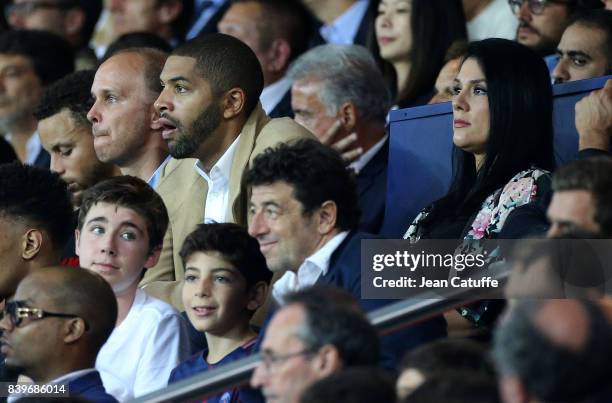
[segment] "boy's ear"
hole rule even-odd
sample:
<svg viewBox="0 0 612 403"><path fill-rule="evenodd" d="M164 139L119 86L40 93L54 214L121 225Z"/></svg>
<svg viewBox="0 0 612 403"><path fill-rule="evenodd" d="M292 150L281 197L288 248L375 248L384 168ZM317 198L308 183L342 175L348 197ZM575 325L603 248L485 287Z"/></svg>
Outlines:
<svg viewBox="0 0 612 403"><path fill-rule="evenodd" d="M158 245L160 246L155 247L149 254L146 261L145 260L144 268L148 269L156 265L159 260L162 249L162 245Z"/></svg>
<svg viewBox="0 0 612 403"><path fill-rule="evenodd" d="M265 281L260 281L251 287L249 291L249 300L247 304L247 309L254 312L260 307L265 304L268 293L268 285Z"/></svg>
<svg viewBox="0 0 612 403"><path fill-rule="evenodd" d="M35 258L42 249L43 241L43 235L41 231L36 229L30 229L23 235L21 255L24 260L31 260Z"/></svg>

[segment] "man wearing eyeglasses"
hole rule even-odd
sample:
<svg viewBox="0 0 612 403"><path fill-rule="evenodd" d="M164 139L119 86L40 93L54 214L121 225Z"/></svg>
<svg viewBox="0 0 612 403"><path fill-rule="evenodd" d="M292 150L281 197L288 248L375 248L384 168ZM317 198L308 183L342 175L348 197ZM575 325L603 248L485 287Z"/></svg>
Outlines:
<svg viewBox="0 0 612 403"><path fill-rule="evenodd" d="M76 51L77 68L94 68L97 63L95 55L88 45L102 9L102 0L14 0L8 2L4 9L5 17L11 27L15 29L33 29L51 32L66 39Z"/></svg>
<svg viewBox="0 0 612 403"><path fill-rule="evenodd" d="M517 41L539 53L543 57L551 55L555 52L557 46L565 29L575 14L591 9L602 8L604 4L599 0L508 0L509 4L519 21L517 32Z"/></svg>
<svg viewBox="0 0 612 403"><path fill-rule="evenodd" d="M348 367L366 366L377 366L379 352L378 347L379 343L376 331L370 324L351 295L340 289L317 286L299 291L286 297L286 305L275 314L270 323L261 347L262 358L251 377L251 387L260 388L267 402L284 403L297 403L303 391L311 384L318 380Z"/></svg>
<svg viewBox="0 0 612 403"><path fill-rule="evenodd" d="M98 372L95 368L95 362L98 352L113 330L117 315L117 307L113 291L103 278L89 271L62 267L51 267L29 275L20 283L14 296L5 306L1 316L0 328L3 332L0 351L6 356L5 365L41 384L46 384L44 390L48 396L55 397L67 396L80 397L92 402L117 402L114 398L106 393Z"/></svg>

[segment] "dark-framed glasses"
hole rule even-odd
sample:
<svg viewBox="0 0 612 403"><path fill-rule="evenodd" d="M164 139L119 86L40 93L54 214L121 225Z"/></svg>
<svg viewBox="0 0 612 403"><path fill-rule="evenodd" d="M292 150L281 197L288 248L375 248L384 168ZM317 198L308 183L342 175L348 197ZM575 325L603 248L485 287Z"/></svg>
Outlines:
<svg viewBox="0 0 612 403"><path fill-rule="evenodd" d="M75 318L80 318L78 315L49 312L39 308L27 307L26 302L24 301L10 301L5 304L4 310L0 311L0 320L3 320L5 316L8 316L13 326L17 327L22 323L23 319L39 320L48 317ZM88 322L81 318L85 324L85 329L89 330Z"/></svg>
<svg viewBox="0 0 612 403"><path fill-rule="evenodd" d="M292 358L304 355L311 355L315 353L314 349L305 349L293 353L283 354L276 354L270 351L266 350L261 352L261 360L266 370L269 371L275 366Z"/></svg>
<svg viewBox="0 0 612 403"><path fill-rule="evenodd" d="M541 14L549 3L564 4L568 4L568 1L558 0L507 0L514 14L518 15L523 4L523 3L527 2L528 7L531 13L537 15Z"/></svg>
<svg viewBox="0 0 612 403"><path fill-rule="evenodd" d="M13 14L28 15L40 9L51 9L66 10L78 6L77 1L73 0L35 0L35 1L7 4L4 9L5 15L7 19Z"/></svg>

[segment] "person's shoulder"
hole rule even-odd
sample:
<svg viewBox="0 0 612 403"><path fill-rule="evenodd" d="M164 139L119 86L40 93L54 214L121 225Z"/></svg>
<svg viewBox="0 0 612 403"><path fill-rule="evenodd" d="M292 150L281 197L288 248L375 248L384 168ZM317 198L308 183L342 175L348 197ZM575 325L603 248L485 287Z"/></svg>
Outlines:
<svg viewBox="0 0 612 403"><path fill-rule="evenodd" d="M132 309L136 309L136 312L141 315L154 316L160 318L177 318L177 320L182 320L178 311L169 304L148 294L142 290L138 290L139 296L137 295Z"/></svg>
<svg viewBox="0 0 612 403"><path fill-rule="evenodd" d="M267 137L279 137L279 140L286 142L294 139L309 138L314 138L314 136L311 132L301 125L297 123L292 119L287 117L277 118L270 119L262 129L258 137L258 140Z"/></svg>

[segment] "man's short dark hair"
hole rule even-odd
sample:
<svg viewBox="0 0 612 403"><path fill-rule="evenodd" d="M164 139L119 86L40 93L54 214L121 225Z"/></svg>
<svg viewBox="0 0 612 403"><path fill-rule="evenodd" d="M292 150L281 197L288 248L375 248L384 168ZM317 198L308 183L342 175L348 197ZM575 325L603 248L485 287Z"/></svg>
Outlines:
<svg viewBox="0 0 612 403"><path fill-rule="evenodd" d="M578 351L572 350L551 340L534 324L534 318L543 306L553 300L540 300L529 299L518 301L508 317L497 330L495 335L494 350L497 367L502 376L517 376L527 391L539 400L555 402L573 402L582 401L596 394L608 385L612 359L612 350L610 324L601 310L594 302L587 300L573 300L583 306L588 320L587 338Z"/></svg>
<svg viewBox="0 0 612 403"><path fill-rule="evenodd" d="M43 230L48 234L54 249L60 252L74 231L73 223L71 197L66 184L57 174L38 167L26 165L19 162L0 165L0 217L23 222L30 226Z"/></svg>
<svg viewBox="0 0 612 403"><path fill-rule="evenodd" d="M214 223L212 224L199 224L194 232L188 235L181 248L180 255L184 265L193 254L200 252L215 252L237 269L246 278L247 290L258 282L263 281L269 284L273 274L267 267L265 258L261 253L258 241L249 235L246 229L236 224L230 223Z"/></svg>
<svg viewBox="0 0 612 403"><path fill-rule="evenodd" d="M91 89L94 79L95 71L91 70L81 70L68 75L49 86L45 91L35 112L35 116L38 120L42 120L62 112L65 108L69 111L74 122L82 126L91 127L91 123L87 120L87 114L93 104L93 100L91 94Z"/></svg>
<svg viewBox="0 0 612 403"><path fill-rule="evenodd" d="M359 221L360 213L354 176L345 167L343 160L337 152L313 139L304 139L287 144L283 143L274 148L267 149L264 153L255 158L251 168L246 174L246 183L249 188L262 185L268 185L278 182L284 182L293 187L294 197L303 205L303 215L309 215L327 201L333 201L337 207L336 227L342 230L351 230L356 228Z"/></svg>
<svg viewBox="0 0 612 403"><path fill-rule="evenodd" d="M604 8L604 3L600 0L570 0L566 3L569 11L569 14L573 16L586 11L595 9L599 9Z"/></svg>
<svg viewBox="0 0 612 403"><path fill-rule="evenodd" d="M595 201L595 221L599 224L602 234L607 235L612 235L612 159L606 156L602 156L575 160L561 167L553 174L552 185L552 189L556 192L560 191L583 190L591 192Z"/></svg>
<svg viewBox="0 0 612 403"><path fill-rule="evenodd" d="M570 25L574 25L577 24L589 28L602 31L606 37L605 42L605 49L603 49L607 61L605 75L612 74L612 10L598 9L594 10L588 10L577 14Z"/></svg>
<svg viewBox="0 0 612 403"><path fill-rule="evenodd" d="M273 41L278 38L283 38L288 42L291 48L291 55L289 61L293 60L307 49L310 35L309 29L313 20L312 16L301 0L232 0L230 4L249 3L251 2L259 4L262 8L262 19L258 21L257 27L260 35L258 46L264 51L269 49Z"/></svg>
<svg viewBox="0 0 612 403"><path fill-rule="evenodd" d="M30 60L37 75L40 79L43 85L48 85L70 73L74 70L74 52L70 45L66 40L59 36L46 31L30 30L13 30L0 34L0 54L5 54L22 56Z"/></svg>
<svg viewBox="0 0 612 403"><path fill-rule="evenodd" d="M472 373L468 371L463 372L442 372L434 374L430 378L425 380L416 390L403 399L400 403L462 403L466 402L475 403L501 403L495 377L491 376L487 376L480 373Z"/></svg>
<svg viewBox="0 0 612 403"><path fill-rule="evenodd" d="M89 326L87 347L96 355L115 328L117 317L117 304L115 294L106 280L94 272L87 269L78 269L70 267L52 267L34 273L45 276L45 271L52 272L58 275L54 280L44 291L57 305L62 307L64 312L76 315L85 320Z"/></svg>
<svg viewBox="0 0 612 403"><path fill-rule="evenodd" d="M263 75L262 68L256 56L251 48L235 37L219 33L214 33L201 36L187 42L175 49L171 55L190 57L196 59L196 66L198 71L209 84L215 97L233 88L241 88L245 93L246 100L244 109L247 116L253 111L257 104L263 88Z"/></svg>
<svg viewBox="0 0 612 403"><path fill-rule="evenodd" d="M338 372L333 373L319 380L307 388L301 396L300 402L305 403L349 403L396 402L395 386L392 375L379 368L371 367L357 367L355 368L348 368Z"/></svg>
<svg viewBox="0 0 612 403"><path fill-rule="evenodd" d="M487 354L487 349L476 341L461 339L444 339L434 341L418 347L407 353L402 362L401 366L402 370L409 369L415 369L421 372L426 377L430 374L441 371L468 371L479 372L488 375L493 376L495 372L493 365Z"/></svg>
<svg viewBox="0 0 612 403"><path fill-rule="evenodd" d="M331 287L313 286L285 296L285 307L293 304L303 307L305 314L306 322L298 332L297 336L302 342L307 350L315 352L325 345L333 345L337 350L344 367L361 366L377 366L380 354L378 334L357 303L349 293L341 289Z"/></svg>
<svg viewBox="0 0 612 403"><path fill-rule="evenodd" d="M161 197L144 181L136 177L127 176L117 176L98 183L85 191L79 212L78 223L78 229L82 230L87 214L91 207L99 203L107 203L130 209L136 212L145 220L148 233L150 252L162 245L164 235L168 226L169 219L167 210Z"/></svg>

